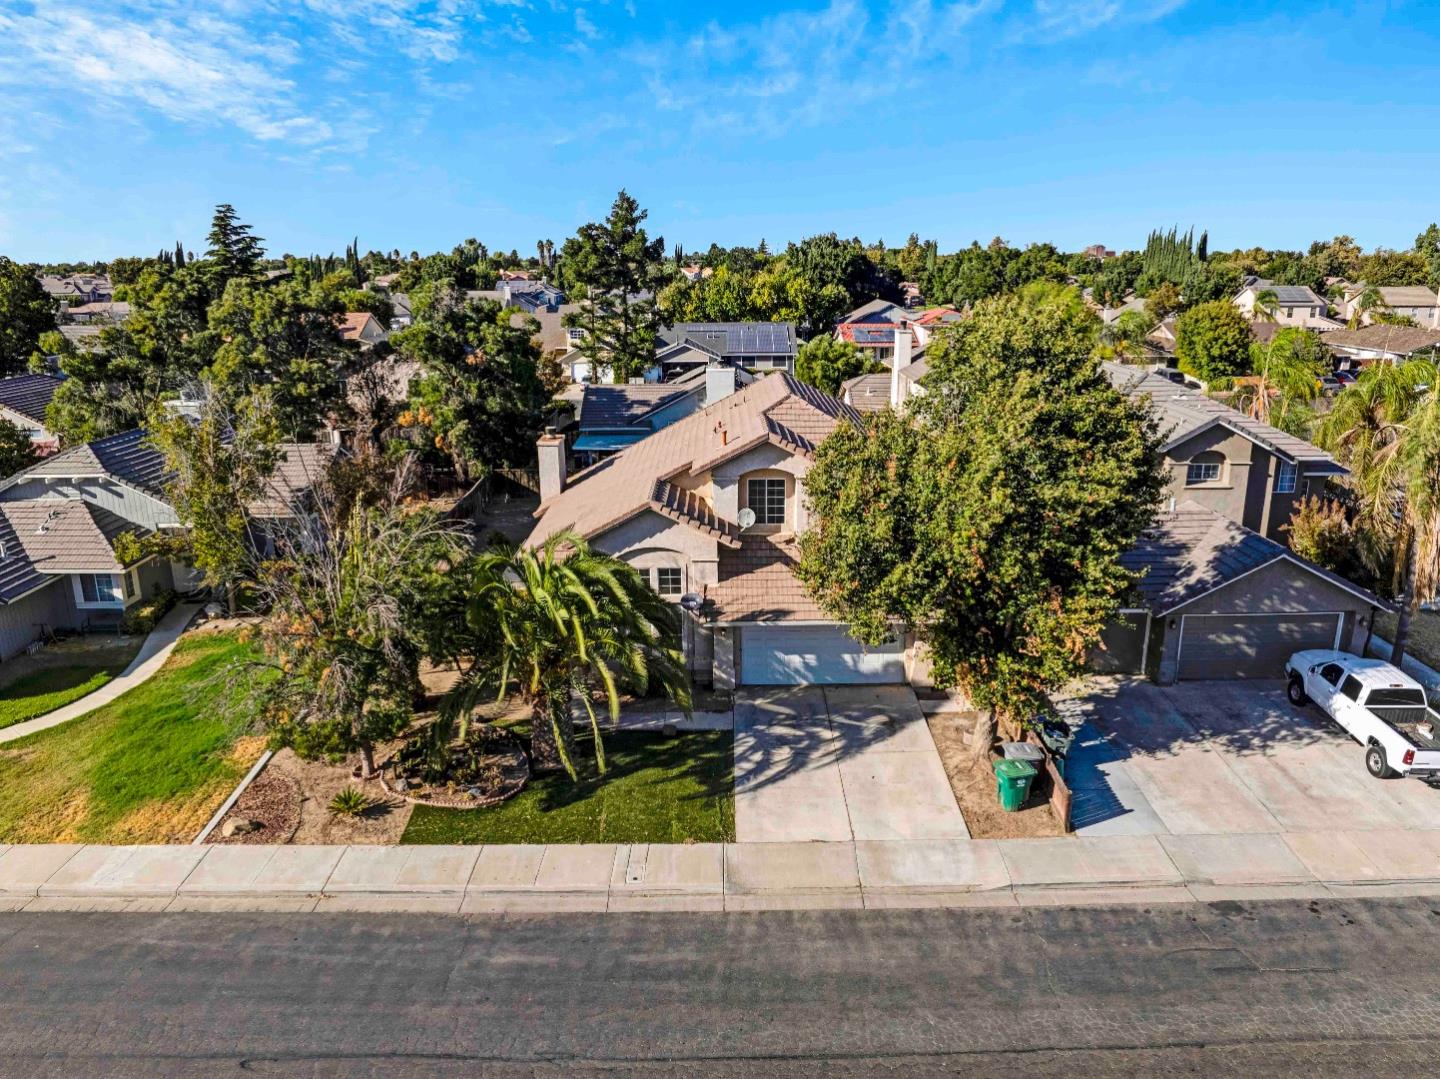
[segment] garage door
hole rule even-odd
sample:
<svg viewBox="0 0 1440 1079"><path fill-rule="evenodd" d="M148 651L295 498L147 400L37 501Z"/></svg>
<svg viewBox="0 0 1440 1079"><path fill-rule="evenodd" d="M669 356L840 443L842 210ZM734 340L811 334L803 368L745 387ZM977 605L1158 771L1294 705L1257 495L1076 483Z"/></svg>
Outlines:
<svg viewBox="0 0 1440 1079"><path fill-rule="evenodd" d="M1282 678L1284 661L1294 652L1302 649L1335 647L1341 614L1318 615L1278 615L1246 616L1224 615L1187 616L1182 619L1178 673L1180 679Z"/></svg>
<svg viewBox="0 0 1440 1079"><path fill-rule="evenodd" d="M842 626L799 627L753 626L744 629L740 638L740 682L749 685L840 684L851 683L892 683L905 681L903 647L898 639L874 648L865 646L850 636Z"/></svg>

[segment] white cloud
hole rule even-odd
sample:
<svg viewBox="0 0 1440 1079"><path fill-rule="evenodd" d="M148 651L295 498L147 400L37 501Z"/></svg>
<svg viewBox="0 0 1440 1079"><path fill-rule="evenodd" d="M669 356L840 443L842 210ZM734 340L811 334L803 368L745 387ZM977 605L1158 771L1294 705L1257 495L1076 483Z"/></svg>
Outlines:
<svg viewBox="0 0 1440 1079"><path fill-rule="evenodd" d="M590 40L595 40L600 36L600 32L593 21L589 17L583 7L574 9L574 24L577 33Z"/></svg>

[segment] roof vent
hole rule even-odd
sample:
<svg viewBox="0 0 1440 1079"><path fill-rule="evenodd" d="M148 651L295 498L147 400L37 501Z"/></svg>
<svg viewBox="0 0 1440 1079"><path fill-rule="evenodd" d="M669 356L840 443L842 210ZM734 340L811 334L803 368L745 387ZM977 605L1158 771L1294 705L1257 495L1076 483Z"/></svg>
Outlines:
<svg viewBox="0 0 1440 1079"><path fill-rule="evenodd" d="M48 511L45 517L40 523L36 530L36 534L41 535L47 534L50 530L50 524L60 516L60 509L53 509Z"/></svg>

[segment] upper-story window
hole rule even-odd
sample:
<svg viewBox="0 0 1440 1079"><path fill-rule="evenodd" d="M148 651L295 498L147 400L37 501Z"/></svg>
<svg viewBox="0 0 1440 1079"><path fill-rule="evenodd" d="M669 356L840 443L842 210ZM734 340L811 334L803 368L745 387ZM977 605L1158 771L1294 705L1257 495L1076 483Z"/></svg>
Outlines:
<svg viewBox="0 0 1440 1079"><path fill-rule="evenodd" d="M668 597L682 595L682 570L674 567L660 567L655 570L655 589L659 595Z"/></svg>
<svg viewBox="0 0 1440 1079"><path fill-rule="evenodd" d="M1276 493L1294 493L1297 485L1298 467L1296 463L1280 461L1276 476L1275 489Z"/></svg>
<svg viewBox="0 0 1440 1079"><path fill-rule="evenodd" d="M577 342L584 340L584 328L572 327L566 330L568 341Z"/></svg>
<svg viewBox="0 0 1440 1079"><path fill-rule="evenodd" d="M784 478L761 478L749 480L747 485L748 507L754 511L757 525L782 525L785 521L785 494L786 484Z"/></svg>
<svg viewBox="0 0 1440 1079"><path fill-rule="evenodd" d="M1219 453L1206 453L1198 455L1188 463L1186 477L1186 486L1194 486L1217 483L1222 479L1224 460Z"/></svg>

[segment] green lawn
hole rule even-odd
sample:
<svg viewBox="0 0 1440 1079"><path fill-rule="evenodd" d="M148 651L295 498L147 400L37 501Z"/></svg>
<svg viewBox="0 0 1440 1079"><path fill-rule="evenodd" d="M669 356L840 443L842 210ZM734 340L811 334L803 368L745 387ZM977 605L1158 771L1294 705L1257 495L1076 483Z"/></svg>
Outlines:
<svg viewBox="0 0 1440 1079"><path fill-rule="evenodd" d="M225 670L249 651L234 633L204 633L184 637L163 668L153 678L86 716L0 747L0 842L189 842L259 753L259 738L238 739L235 724L223 716L222 702L233 696Z"/></svg>
<svg viewBox="0 0 1440 1079"><path fill-rule="evenodd" d="M42 668L0 688L0 729L48 713L88 694L108 683L129 665L127 661L105 664L79 664Z"/></svg>
<svg viewBox="0 0 1440 1079"><path fill-rule="evenodd" d="M563 774L533 779L519 795L498 807L474 810L452 810L417 806L401 841L410 844L545 843L657 843L734 841L735 835L733 792L733 734L728 731L687 733L671 739L653 733L617 732L604 736L608 769L604 779L596 777L588 743L580 747L581 758L589 765L576 785Z"/></svg>
<svg viewBox="0 0 1440 1079"><path fill-rule="evenodd" d="M1411 655L1433 668L1440 670L1440 611L1425 611L1421 610L1412 619L1409 644L1407 650ZM1381 612L1376 615L1374 626L1376 634L1393 643L1396 624L1396 615Z"/></svg>

